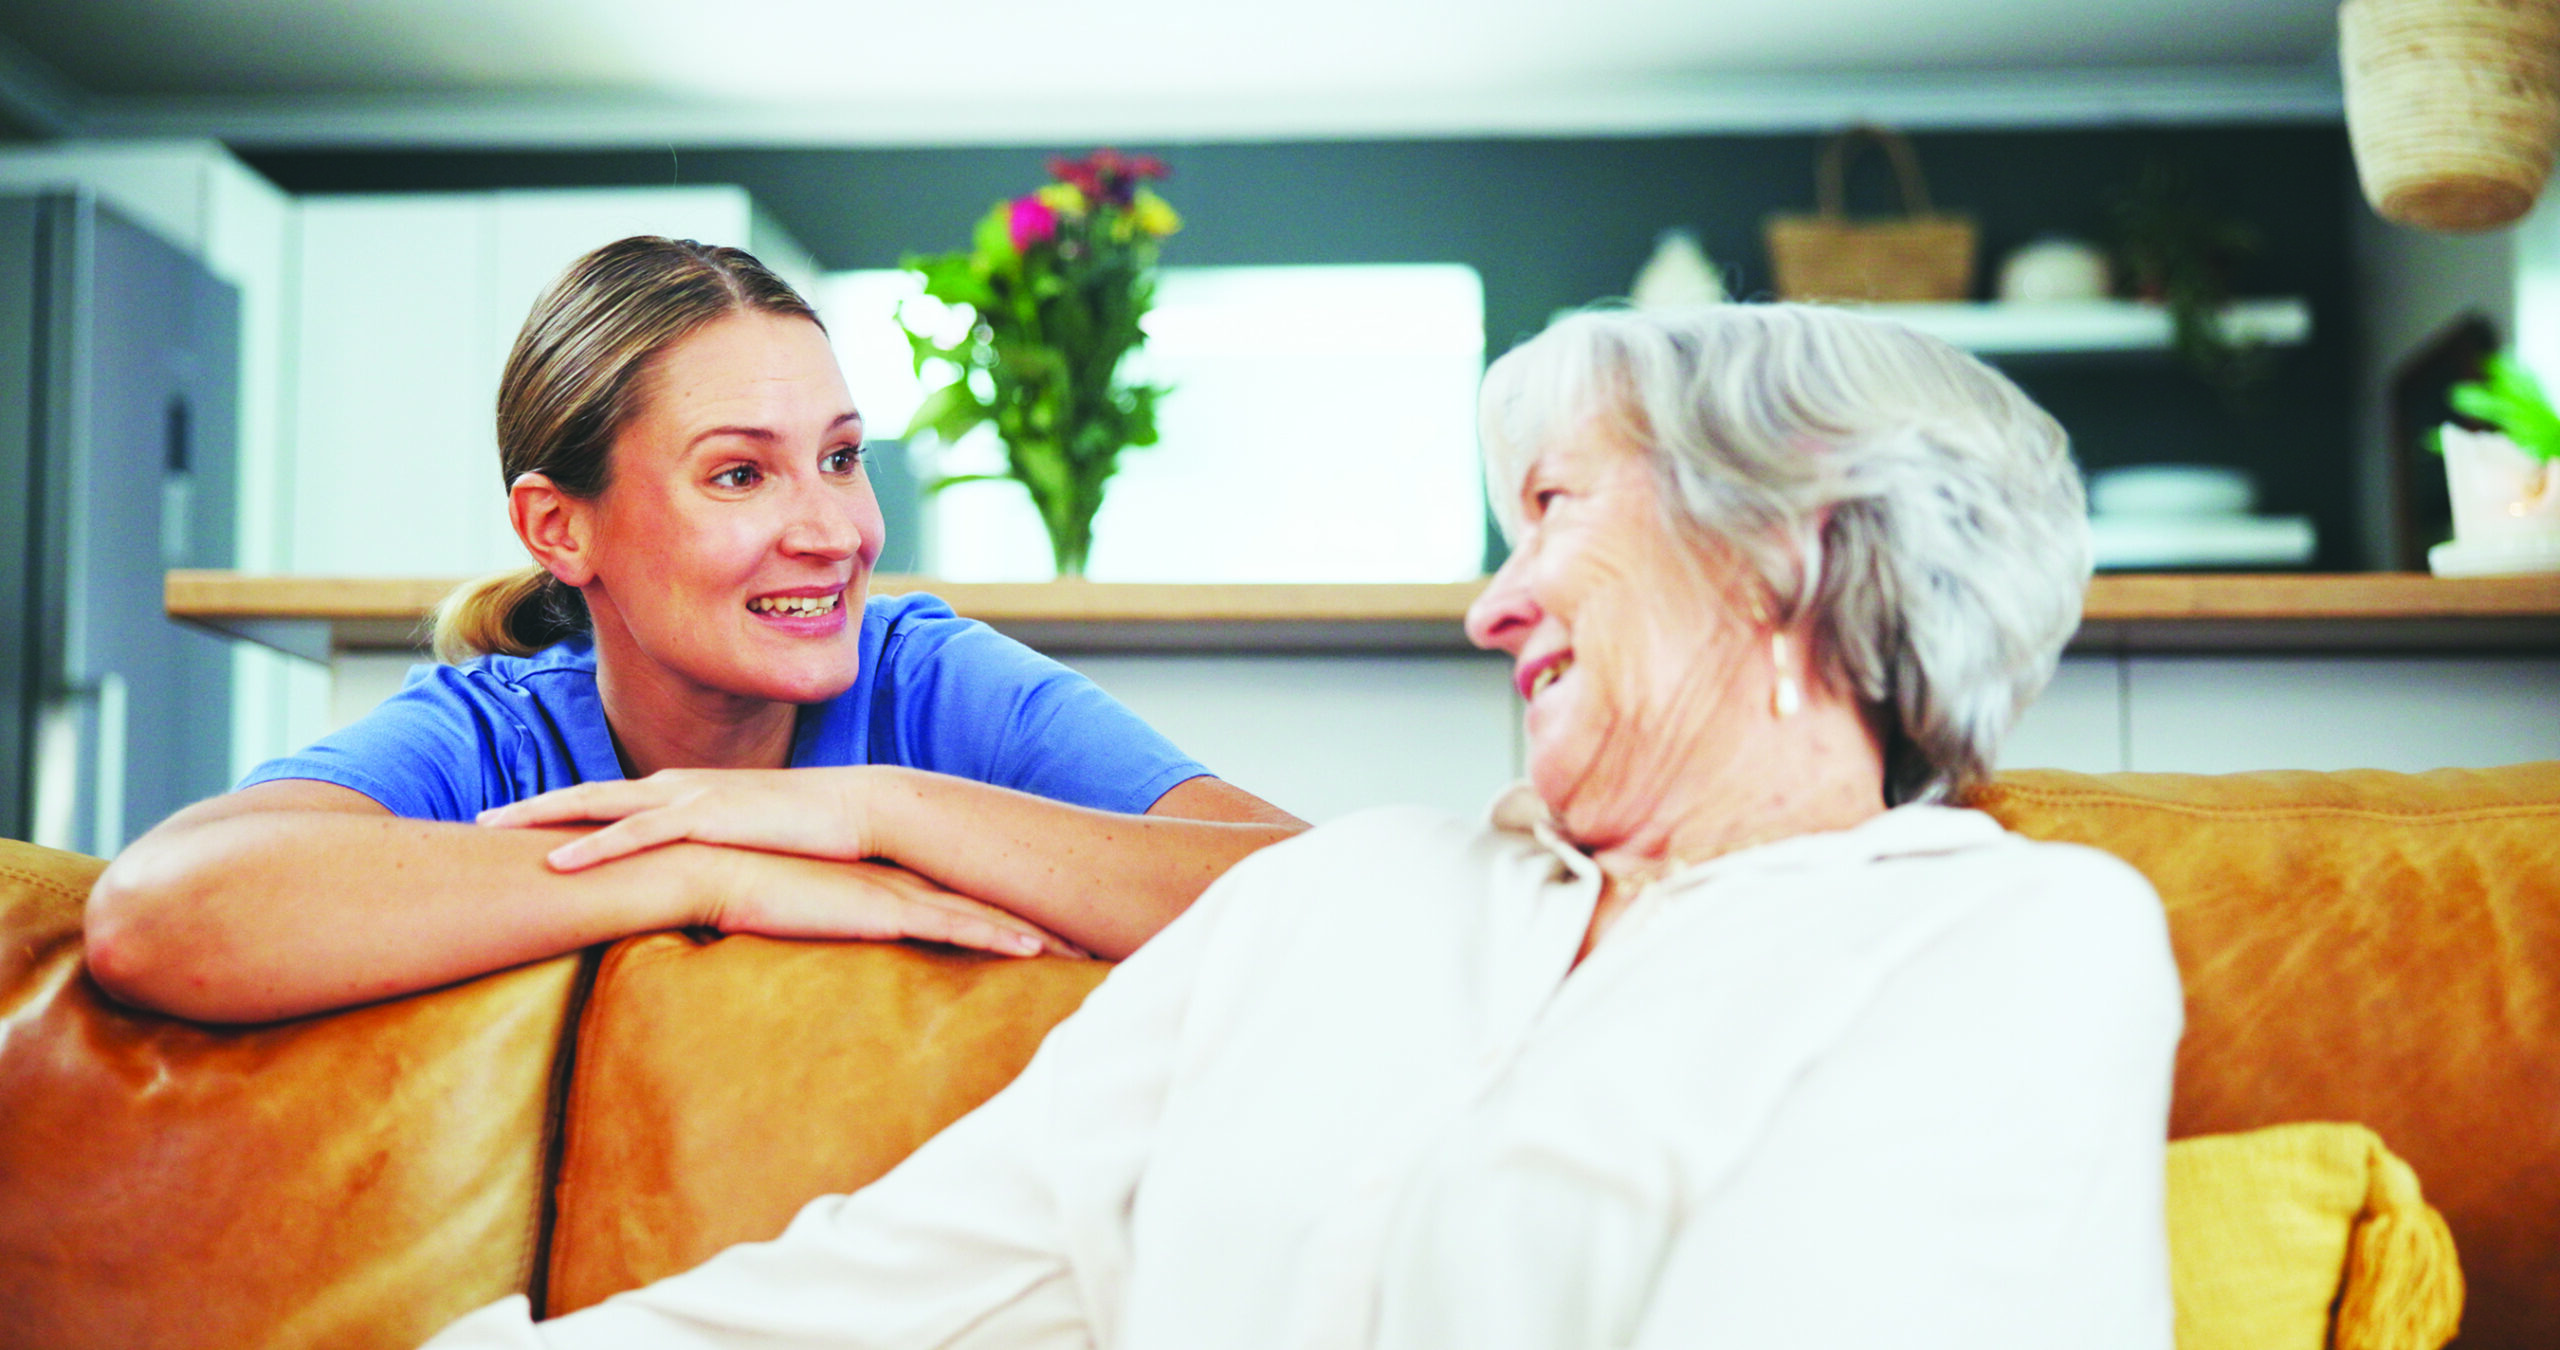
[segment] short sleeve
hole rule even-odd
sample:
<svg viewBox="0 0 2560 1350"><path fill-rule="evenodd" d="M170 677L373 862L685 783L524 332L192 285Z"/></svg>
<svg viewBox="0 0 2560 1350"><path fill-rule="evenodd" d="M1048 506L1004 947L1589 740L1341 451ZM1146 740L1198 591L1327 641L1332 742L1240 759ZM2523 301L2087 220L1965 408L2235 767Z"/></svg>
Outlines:
<svg viewBox="0 0 2560 1350"><path fill-rule="evenodd" d="M977 622L956 618L938 601L910 606L897 615L883 644L873 696L870 742L876 762L890 762L976 780L1100 810L1143 813L1170 788L1209 771L1084 676Z"/></svg>
<svg viewBox="0 0 2560 1350"><path fill-rule="evenodd" d="M402 688L365 717L326 736L301 752L262 763L240 780L239 788L278 780L310 780L330 783L362 793L400 817L452 822L466 821L491 804L486 766L491 762L499 734L454 667L414 666Z"/></svg>

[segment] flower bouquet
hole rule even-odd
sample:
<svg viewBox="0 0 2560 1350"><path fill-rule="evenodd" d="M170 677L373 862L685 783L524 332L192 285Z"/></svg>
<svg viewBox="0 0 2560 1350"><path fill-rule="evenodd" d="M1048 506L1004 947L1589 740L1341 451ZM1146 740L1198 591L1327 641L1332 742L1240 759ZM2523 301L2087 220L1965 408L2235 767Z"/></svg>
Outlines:
<svg viewBox="0 0 2560 1350"><path fill-rule="evenodd" d="M979 222L967 251L905 258L901 265L922 275L925 295L975 313L966 334L947 344L901 317L920 377L932 362L947 362L957 373L923 400L905 434L929 433L948 446L982 423L992 423L1005 449L1007 472L939 477L927 490L1000 477L1021 482L1045 524L1059 574L1081 576L1091 547L1092 524L1123 448L1155 444L1158 385L1121 383L1118 366L1146 338L1141 324L1153 301L1158 243L1181 225L1170 205L1143 185L1166 175L1157 158L1102 149L1082 158L1051 160L1052 183L1028 195L997 203Z"/></svg>

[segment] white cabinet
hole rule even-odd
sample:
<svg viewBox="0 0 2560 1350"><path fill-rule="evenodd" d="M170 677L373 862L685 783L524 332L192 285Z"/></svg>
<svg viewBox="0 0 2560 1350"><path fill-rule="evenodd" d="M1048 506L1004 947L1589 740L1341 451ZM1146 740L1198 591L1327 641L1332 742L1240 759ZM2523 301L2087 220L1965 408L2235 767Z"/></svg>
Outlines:
<svg viewBox="0 0 2560 1350"><path fill-rule="evenodd" d="M297 374L291 413L296 456L289 486L291 530L286 568L298 573L363 576L472 574L522 565L523 554L508 527L493 428L497 382L507 352L538 293L570 262L591 248L627 235L651 233L745 247L799 285L815 276L808 257L760 215L741 188L686 188L304 197L296 269Z"/></svg>
<svg viewBox="0 0 2560 1350"><path fill-rule="evenodd" d="M2002 745L1998 760L1999 768L2048 767L2100 773L2123 768L2123 663L2114 656L2068 654L2062 659L2050 684L2025 712Z"/></svg>
<svg viewBox="0 0 2560 1350"><path fill-rule="evenodd" d="M1219 776L1307 820L1318 823L1368 806L1421 803L1473 817L1521 773L1521 705L1513 689L1509 657L1476 653L1351 652L1276 654L1157 653L1061 656Z"/></svg>
<svg viewBox="0 0 2560 1350"><path fill-rule="evenodd" d="M2560 758L2560 658L2521 655L2453 657L2422 655L2250 656L2161 654L2128 656L2126 744L2129 770L2212 773L2268 768L2319 770L2370 768L2409 772L2445 767L2478 767Z"/></svg>
<svg viewBox="0 0 2560 1350"><path fill-rule="evenodd" d="M2001 768L2048 767L2084 771L2216 773L2271 769L2327 770L2370 768L2407 772L2560 758L2560 659L2544 655L2466 655L2133 653L2068 655L2049 690L2026 713L2000 754Z"/></svg>

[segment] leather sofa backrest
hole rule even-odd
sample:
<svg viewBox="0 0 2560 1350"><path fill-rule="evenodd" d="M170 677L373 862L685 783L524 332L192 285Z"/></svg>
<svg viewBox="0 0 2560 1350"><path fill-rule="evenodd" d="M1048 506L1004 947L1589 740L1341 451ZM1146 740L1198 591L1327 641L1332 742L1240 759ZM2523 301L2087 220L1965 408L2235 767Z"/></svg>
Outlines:
<svg viewBox="0 0 2560 1350"><path fill-rule="evenodd" d="M771 1236L808 1197L861 1185L1003 1084L1105 973L1099 962L1002 960L900 947L652 935L408 999L270 1027L207 1030L106 1003L79 970L79 916L98 862L0 840L0 1347L409 1347L468 1309L520 1290L561 1312L688 1265L732 1241ZM2360 1120L2409 1160L2452 1225L2472 1291L2462 1350L2560 1346L2560 764L2439 774L2005 775L1974 801L2021 833L2105 847L2149 875L2165 903L2189 998L2171 1131L2177 1138L2305 1119Z"/></svg>
<svg viewBox="0 0 2560 1350"><path fill-rule="evenodd" d="M2126 859L2150 879L2163 898L2188 998L2170 1128L2173 1139L2308 1119L2363 1122L2408 1161L2452 1229L2470 1290L2461 1350L2545 1350L2560 1343L2560 763L2474 771L2089 776L2045 771L2005 774L1972 802L2025 835L2093 844Z"/></svg>
<svg viewBox="0 0 2560 1350"><path fill-rule="evenodd" d="M247 1029L210 1029L128 1010L107 1002L80 969L81 909L101 862L0 840L0 1346L68 1350L179 1346L409 1350L461 1313L526 1286L541 1245L541 1190L556 1054L578 962L570 957L490 977L451 990L328 1016Z"/></svg>
<svg viewBox="0 0 2560 1350"><path fill-rule="evenodd" d="M1050 1027L1075 1009L1110 968L1103 962L1057 958L1014 960L897 945L818 943L658 934L619 943L605 956L580 1020L557 1187L559 1214L549 1255L547 1313L560 1314L695 1265L735 1242L773 1238L809 1199L862 1187L1016 1077Z"/></svg>

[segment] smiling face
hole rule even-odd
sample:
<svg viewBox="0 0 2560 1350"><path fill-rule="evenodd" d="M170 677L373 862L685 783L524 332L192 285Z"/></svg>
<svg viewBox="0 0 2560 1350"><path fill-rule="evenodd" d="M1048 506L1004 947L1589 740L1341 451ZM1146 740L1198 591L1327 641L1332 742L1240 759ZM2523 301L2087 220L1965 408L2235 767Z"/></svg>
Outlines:
<svg viewBox="0 0 2560 1350"><path fill-rule="evenodd" d="M1568 838L1594 850L1625 845L1656 825L1684 787L1728 769L1752 722L1766 720L1771 679L1766 632L1750 618L1753 581L1733 553L1686 538L1669 523L1654 471L1643 453L1590 422L1547 447L1531 462L1519 488L1520 523L1512 554L1467 614L1470 640L1515 657L1515 683L1525 699L1529 778Z"/></svg>
<svg viewBox="0 0 2560 1350"><path fill-rule="evenodd" d="M803 318L745 311L714 321L668 349L651 365L642 408L613 440L609 484L598 497L572 506L585 517L587 577L579 583L593 617L600 656L623 686L647 685L686 701L821 702L845 691L858 674L858 614L882 540L882 516L859 459L864 431L823 331Z"/></svg>

